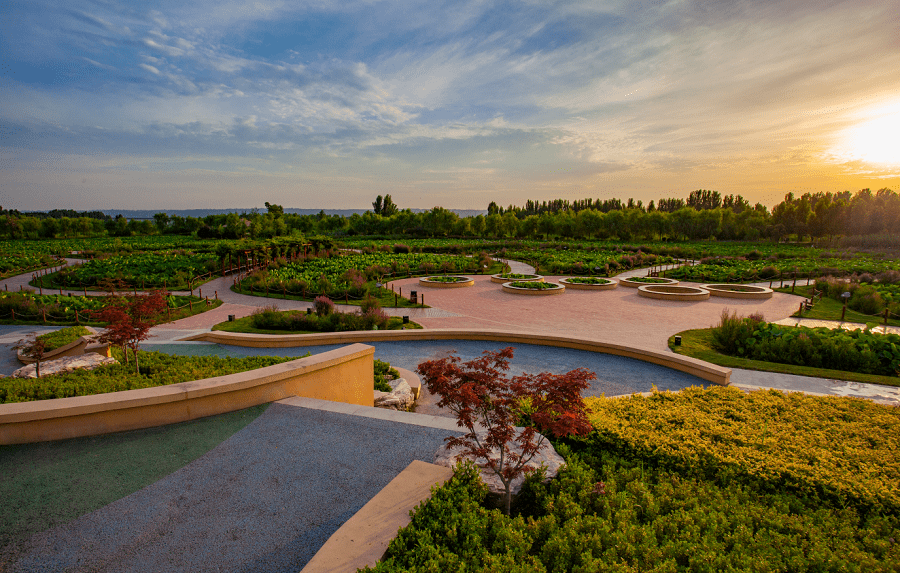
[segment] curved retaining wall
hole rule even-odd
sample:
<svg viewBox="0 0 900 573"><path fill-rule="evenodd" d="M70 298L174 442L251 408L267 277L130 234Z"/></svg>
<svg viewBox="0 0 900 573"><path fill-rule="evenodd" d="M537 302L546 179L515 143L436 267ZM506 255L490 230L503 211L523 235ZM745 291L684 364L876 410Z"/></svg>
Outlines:
<svg viewBox="0 0 900 573"><path fill-rule="evenodd" d="M96 353L108 357L112 356L109 344L99 343L91 340L89 336L83 336L70 343L45 353L42 362L53 360L65 357L80 356L90 352ZM32 364L36 361L32 358L21 353L21 351L17 351L17 357L20 362L26 365Z"/></svg>
<svg viewBox="0 0 900 573"><path fill-rule="evenodd" d="M449 329L433 330L365 331L285 335L266 335L235 333L216 331L201 333L184 339L247 347L294 347L388 341L475 340L495 341L569 348L622 356L656 364L684 372L720 385L729 385L731 369L715 365L693 358L672 353L586 339L549 335L542 335L496 330Z"/></svg>
<svg viewBox="0 0 900 573"><path fill-rule="evenodd" d="M466 279L465 281L453 282L449 283L436 281L430 281L424 278L419 278L419 286L438 288L458 288L474 286L474 279L467 277L460 277Z"/></svg>
<svg viewBox="0 0 900 573"><path fill-rule="evenodd" d="M627 278L625 278L618 281L620 285L632 288L638 288L642 286L654 285L655 286L663 286L676 285L680 282L676 279L662 278L657 279L666 282L661 282L651 283L632 281Z"/></svg>
<svg viewBox="0 0 900 573"><path fill-rule="evenodd" d="M236 374L158 387L86 396L18 403L0 404L0 444L28 443L94 435L159 426L237 410L294 396L308 397L373 407L372 381L374 362L374 347L359 344L272 366Z"/></svg>
<svg viewBox="0 0 900 573"><path fill-rule="evenodd" d="M643 285L638 288L638 295L645 297L655 299L673 301L681 301L685 302L705 300L710 298L710 292L702 288L690 286L662 285Z"/></svg>
<svg viewBox="0 0 900 573"><path fill-rule="evenodd" d="M600 284L590 284L571 282L566 279L559 279L559 283L564 285L567 289L582 290L614 290L618 285L617 281L609 279L612 282Z"/></svg>
<svg viewBox="0 0 900 573"><path fill-rule="evenodd" d="M774 291L767 287L758 287L750 285L714 284L704 284L699 287L709 291L712 296L728 298L758 300L769 299L773 297ZM733 287L739 289L750 289L748 290L728 290L728 287Z"/></svg>
<svg viewBox="0 0 900 573"><path fill-rule="evenodd" d="M490 279L491 282L499 284L510 282L544 282L545 277L541 275L528 275L534 278L520 278L516 279L500 277L499 273L498 275L492 275Z"/></svg>

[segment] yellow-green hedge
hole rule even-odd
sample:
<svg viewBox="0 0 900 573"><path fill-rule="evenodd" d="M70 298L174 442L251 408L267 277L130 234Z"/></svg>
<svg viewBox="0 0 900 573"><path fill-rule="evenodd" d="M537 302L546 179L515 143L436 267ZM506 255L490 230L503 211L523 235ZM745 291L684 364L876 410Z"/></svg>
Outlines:
<svg viewBox="0 0 900 573"><path fill-rule="evenodd" d="M746 394L738 389L716 387L707 389L690 388L678 393L656 392L650 397L637 396L612 399L597 398L588 400L591 422L597 430L587 439L592 450L600 449L641 458L664 467L728 483L733 480L748 481L773 491L783 488L832 500L837 506L851 502L864 508L897 514L900 509L900 410L860 399L836 397L819 397L773 391L759 391Z"/></svg>

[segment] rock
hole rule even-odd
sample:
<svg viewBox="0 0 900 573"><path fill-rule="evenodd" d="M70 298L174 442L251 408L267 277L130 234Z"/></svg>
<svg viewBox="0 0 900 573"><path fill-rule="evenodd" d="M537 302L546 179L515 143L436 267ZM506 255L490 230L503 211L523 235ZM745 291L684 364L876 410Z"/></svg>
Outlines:
<svg viewBox="0 0 900 573"><path fill-rule="evenodd" d="M103 365L108 364L117 363L116 359L93 353L89 353L83 355L63 358L41 362L41 377L55 374L69 372L78 369L84 369L91 370ZM12 373L11 377L20 378L36 378L36 368L35 364L30 364L19 369Z"/></svg>
<svg viewBox="0 0 900 573"><path fill-rule="evenodd" d="M505 495L505 489L499 478L487 465L486 460L482 458L476 459L463 453L463 447L450 448L445 444L435 452L434 464L453 468L459 460L470 459L480 468L481 478L492 494ZM561 466L565 463L563 458L558 454L548 440L544 439L541 448L531 460L525 466L526 472L532 469L538 469L543 463L546 469L545 474L545 482L555 478ZM510 488L512 496L517 495L521 489L525 476L523 474L512 481ZM508 451L518 453L522 450L517 444L510 443ZM499 453L495 451L492 456L493 460L499 458ZM535 441L540 440L540 434L535 434ZM485 432L478 432L479 436L486 436Z"/></svg>
<svg viewBox="0 0 900 573"><path fill-rule="evenodd" d="M388 381L388 385L393 389L390 393L381 392L376 390L374 397L374 405L377 407L407 411L414 405L415 401L412 390L405 379L399 378L397 379Z"/></svg>

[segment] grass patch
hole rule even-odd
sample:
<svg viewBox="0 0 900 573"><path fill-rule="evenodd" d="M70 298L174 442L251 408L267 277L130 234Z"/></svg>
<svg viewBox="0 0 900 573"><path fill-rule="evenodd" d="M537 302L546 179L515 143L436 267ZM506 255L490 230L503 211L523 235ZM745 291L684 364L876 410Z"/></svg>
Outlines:
<svg viewBox="0 0 900 573"><path fill-rule="evenodd" d="M48 333L36 337L45 342L45 351L51 351L71 343L79 339L83 336L91 334L84 326L75 326Z"/></svg>
<svg viewBox="0 0 900 573"><path fill-rule="evenodd" d="M792 316L812 319L840 321L843 307L842 303L827 297L821 297L809 311L803 310L802 315L796 311ZM847 307L844 322L874 325L884 325L883 317L863 314ZM808 298L814 290L814 286L797 286L792 294ZM889 319L888 326L900 326L900 319ZM791 287L773 289L779 292L791 294ZM800 302L798 299L798 310Z"/></svg>
<svg viewBox="0 0 900 573"><path fill-rule="evenodd" d="M396 296L389 290L383 288L373 290L372 297L377 300L382 308L431 308L423 304L412 304L408 298ZM274 290L270 290L268 295L264 292L251 291L247 289L242 289L238 286L232 286L231 290L236 293L251 296L274 299L303 301L312 302L319 295L314 293L307 293L312 296L304 297L300 295L285 294L279 293ZM339 299L333 299L334 305L355 306L360 306L366 299Z"/></svg>
<svg viewBox="0 0 900 573"><path fill-rule="evenodd" d="M309 334L318 332L316 331L293 331L266 329L259 329L252 326L252 316L248 316L231 321L221 322L212 327L212 331L259 334L270 334L274 335L293 334ZM422 329L424 327L412 321L403 325L402 317L389 317L386 330Z"/></svg>
<svg viewBox="0 0 900 573"><path fill-rule="evenodd" d="M15 552L15 546L31 535L65 523L128 495L170 474L206 453L264 413L268 403L239 411L166 426L99 436L32 444L0 446L0 497L3 501L3 509L0 513L0 553Z"/></svg>
<svg viewBox="0 0 900 573"><path fill-rule="evenodd" d="M760 361L725 355L713 349L712 344L712 328L683 331L669 338L668 343L669 348L675 353L700 359L710 363L726 367L806 376L894 386L900 386L900 379L894 377L792 365ZM680 346L674 346L674 336L682 336L682 342Z"/></svg>

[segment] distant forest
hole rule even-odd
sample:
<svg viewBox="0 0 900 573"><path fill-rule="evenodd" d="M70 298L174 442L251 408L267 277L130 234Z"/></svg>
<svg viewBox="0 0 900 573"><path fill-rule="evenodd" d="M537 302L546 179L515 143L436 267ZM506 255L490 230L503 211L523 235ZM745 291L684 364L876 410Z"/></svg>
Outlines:
<svg viewBox="0 0 900 573"><path fill-rule="evenodd" d="M857 192L789 194L770 211L759 203L752 206L741 195L721 195L718 191L696 190L685 199L667 198L644 205L641 201L612 199L528 201L522 206L501 207L491 202L486 215L462 216L441 206L419 212L398 207L389 196L375 198L372 211L343 215L285 213L283 206L266 203L266 210L195 217L156 213L151 220L128 219L122 216L111 217L98 211L86 212L59 210L43 213L24 213L0 209L0 238L25 239L164 234L192 234L201 238L258 239L290 235L452 237L554 239L683 240L797 240L863 236L900 237L900 195L886 188L874 192L867 188Z"/></svg>

